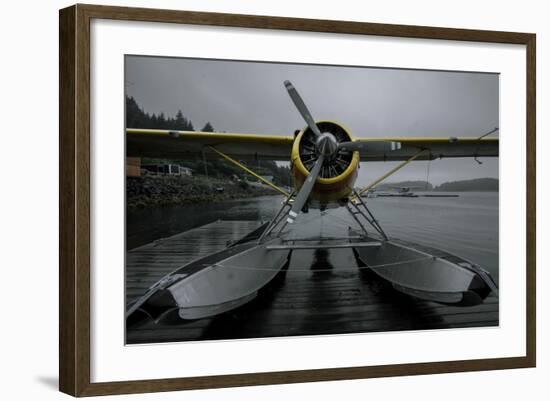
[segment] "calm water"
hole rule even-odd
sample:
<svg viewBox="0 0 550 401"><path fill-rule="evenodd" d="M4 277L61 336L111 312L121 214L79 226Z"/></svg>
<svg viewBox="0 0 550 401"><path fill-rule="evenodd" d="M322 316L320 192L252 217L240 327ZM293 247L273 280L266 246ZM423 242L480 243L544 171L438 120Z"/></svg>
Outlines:
<svg viewBox="0 0 550 401"><path fill-rule="evenodd" d="M486 269L498 280L498 193L475 193L469 192L460 194L459 198L378 198L368 199L369 207L389 236L443 249L479 264ZM167 237L189 229L219 220L266 220L273 216L279 208L282 197L270 196L206 204L147 208L132 211L127 214L127 248L131 249L163 237ZM317 210L312 210L307 214L302 214L296 222L295 231L300 231L298 237L303 237L304 232L313 235L345 235L348 226L355 226L353 220L342 207L322 213Z"/></svg>

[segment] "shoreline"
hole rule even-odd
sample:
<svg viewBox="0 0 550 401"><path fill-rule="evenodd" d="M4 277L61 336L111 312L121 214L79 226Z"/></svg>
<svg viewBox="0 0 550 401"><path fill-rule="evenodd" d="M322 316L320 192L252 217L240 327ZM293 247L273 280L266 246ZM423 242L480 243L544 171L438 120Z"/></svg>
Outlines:
<svg viewBox="0 0 550 401"><path fill-rule="evenodd" d="M214 178L183 176L144 176L140 177L126 177L126 208L131 209L138 209L153 206L165 206L183 204L196 204L204 202L219 202L237 199L244 199L265 196L278 195L278 193L268 187L261 187L241 181L226 180ZM221 187L224 190L218 191Z"/></svg>

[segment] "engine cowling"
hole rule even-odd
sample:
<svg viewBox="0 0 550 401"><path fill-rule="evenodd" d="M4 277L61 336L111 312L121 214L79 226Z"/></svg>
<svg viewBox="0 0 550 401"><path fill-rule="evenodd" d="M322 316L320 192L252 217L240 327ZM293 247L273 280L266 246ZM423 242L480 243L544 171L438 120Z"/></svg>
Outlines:
<svg viewBox="0 0 550 401"><path fill-rule="evenodd" d="M359 151L351 152L343 150L339 150L329 157L326 157L318 178L310 196L309 206L324 209L332 205L336 206L346 202L353 189L358 174L359 158ZM315 149L315 135L308 126L298 133L294 142L291 156L292 166L291 166L296 188L300 188L312 169L319 156ZM331 121L320 121L315 123L321 132L331 134L338 143L352 141L351 133L342 125Z"/></svg>

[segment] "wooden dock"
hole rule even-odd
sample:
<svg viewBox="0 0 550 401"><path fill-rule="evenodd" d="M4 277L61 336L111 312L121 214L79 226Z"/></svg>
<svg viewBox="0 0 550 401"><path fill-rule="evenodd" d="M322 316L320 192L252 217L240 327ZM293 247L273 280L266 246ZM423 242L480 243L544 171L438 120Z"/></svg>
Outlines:
<svg viewBox="0 0 550 401"><path fill-rule="evenodd" d="M470 307L447 306L415 299L396 292L371 272L358 266L351 249L312 250L306 249L293 251L288 269L262 290L255 300L231 312L212 318L188 322L181 321L176 317L157 324L147 321L127 327L127 339L128 344L213 339L227 339L301 335L431 329L489 326L497 326L499 322L499 306L497 297L491 296L481 305ZM127 252L126 275L126 298L129 303L145 293L148 288L165 275L192 260L222 249L226 246L227 242L239 239L260 225L259 221L218 221L135 249Z"/></svg>

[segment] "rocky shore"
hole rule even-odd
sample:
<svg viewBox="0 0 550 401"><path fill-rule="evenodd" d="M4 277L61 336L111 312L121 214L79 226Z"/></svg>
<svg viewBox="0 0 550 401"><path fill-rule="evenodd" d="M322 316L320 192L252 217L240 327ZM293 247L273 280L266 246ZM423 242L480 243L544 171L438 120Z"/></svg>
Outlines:
<svg viewBox="0 0 550 401"><path fill-rule="evenodd" d="M203 176L143 176L141 177L126 177L126 186L127 208L136 208L154 205L167 205L189 203L212 202L234 199L270 195L276 195L277 192L265 186L260 187L244 182L211 178L207 178Z"/></svg>

